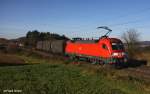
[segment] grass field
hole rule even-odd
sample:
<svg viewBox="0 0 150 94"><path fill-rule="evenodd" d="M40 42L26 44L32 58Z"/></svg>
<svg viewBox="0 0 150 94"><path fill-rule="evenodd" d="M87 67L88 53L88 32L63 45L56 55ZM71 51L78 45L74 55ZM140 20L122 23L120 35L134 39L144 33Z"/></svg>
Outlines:
<svg viewBox="0 0 150 94"><path fill-rule="evenodd" d="M135 79L130 77L121 77L114 75L116 71L111 70L107 69L103 70L103 69L96 66L91 65L91 66L87 65L83 66L84 65L78 65L66 64L62 61L60 60L44 59L33 56L20 55L16 55L11 58L17 57L15 58L19 58L24 61L25 64L17 66L15 65L0 66L0 94L7 94L7 92L20 92L20 94L150 94L150 85L140 80ZM10 60L11 56L10 56L8 60ZM119 70L117 70L117 73L119 73ZM14 93L10 93L8 94L12 94ZM4 55L3 58L5 58ZM17 61L17 59L14 60ZM19 90L21 91L16 91Z"/></svg>

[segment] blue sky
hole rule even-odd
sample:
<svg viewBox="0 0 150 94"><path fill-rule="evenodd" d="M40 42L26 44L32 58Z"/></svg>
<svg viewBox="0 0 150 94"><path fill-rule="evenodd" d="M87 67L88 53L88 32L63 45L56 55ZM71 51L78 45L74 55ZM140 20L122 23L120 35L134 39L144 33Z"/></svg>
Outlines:
<svg viewBox="0 0 150 94"><path fill-rule="evenodd" d="M45 32L53 32L61 34L64 34L70 37L75 37L79 36L84 37L98 37L102 35L105 31L101 31L96 29L96 27L101 26L109 26L113 31L111 34L112 37L120 37L121 34L129 29L136 29L141 35L141 40L150 40L150 19L149 21L150 15L150 0L0 0L0 37L9 38L16 38L21 36L25 36L26 33L30 30L37 30Z"/></svg>

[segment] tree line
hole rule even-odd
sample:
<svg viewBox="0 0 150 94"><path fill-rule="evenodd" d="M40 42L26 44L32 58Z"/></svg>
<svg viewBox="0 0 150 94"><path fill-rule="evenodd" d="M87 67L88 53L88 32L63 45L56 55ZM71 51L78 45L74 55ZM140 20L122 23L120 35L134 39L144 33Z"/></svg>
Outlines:
<svg viewBox="0 0 150 94"><path fill-rule="evenodd" d="M69 40L69 38L64 35L60 35L55 33L45 32L39 32L38 30L34 30L32 31L28 31L26 35L26 43L24 43L28 46L36 46L36 44L38 41L51 40L57 40L55 39L60 40Z"/></svg>

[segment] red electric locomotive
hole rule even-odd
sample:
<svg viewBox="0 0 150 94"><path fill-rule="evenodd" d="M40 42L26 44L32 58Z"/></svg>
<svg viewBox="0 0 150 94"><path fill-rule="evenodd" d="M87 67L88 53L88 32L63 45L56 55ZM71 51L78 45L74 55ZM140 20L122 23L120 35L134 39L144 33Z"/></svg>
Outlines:
<svg viewBox="0 0 150 94"><path fill-rule="evenodd" d="M97 40L82 40L80 39L72 41L68 41L66 45L65 52L65 53L71 57L73 57L77 59L83 58L93 62L95 63L106 64L106 63L111 64L120 64L126 62L127 62L127 56L125 51L124 46L120 39L114 38L110 38L106 35L112 31L106 27L104 29L110 30L109 31L108 33Z"/></svg>

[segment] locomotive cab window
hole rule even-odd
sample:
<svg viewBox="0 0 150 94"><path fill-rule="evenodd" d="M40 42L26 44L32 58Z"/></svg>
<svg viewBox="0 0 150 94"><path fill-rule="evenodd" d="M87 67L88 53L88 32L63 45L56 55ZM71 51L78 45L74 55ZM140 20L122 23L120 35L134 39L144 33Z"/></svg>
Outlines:
<svg viewBox="0 0 150 94"><path fill-rule="evenodd" d="M102 44L102 48L108 50L107 46L105 45L107 44Z"/></svg>
<svg viewBox="0 0 150 94"><path fill-rule="evenodd" d="M124 50L124 47L122 43L112 43L112 50Z"/></svg>

